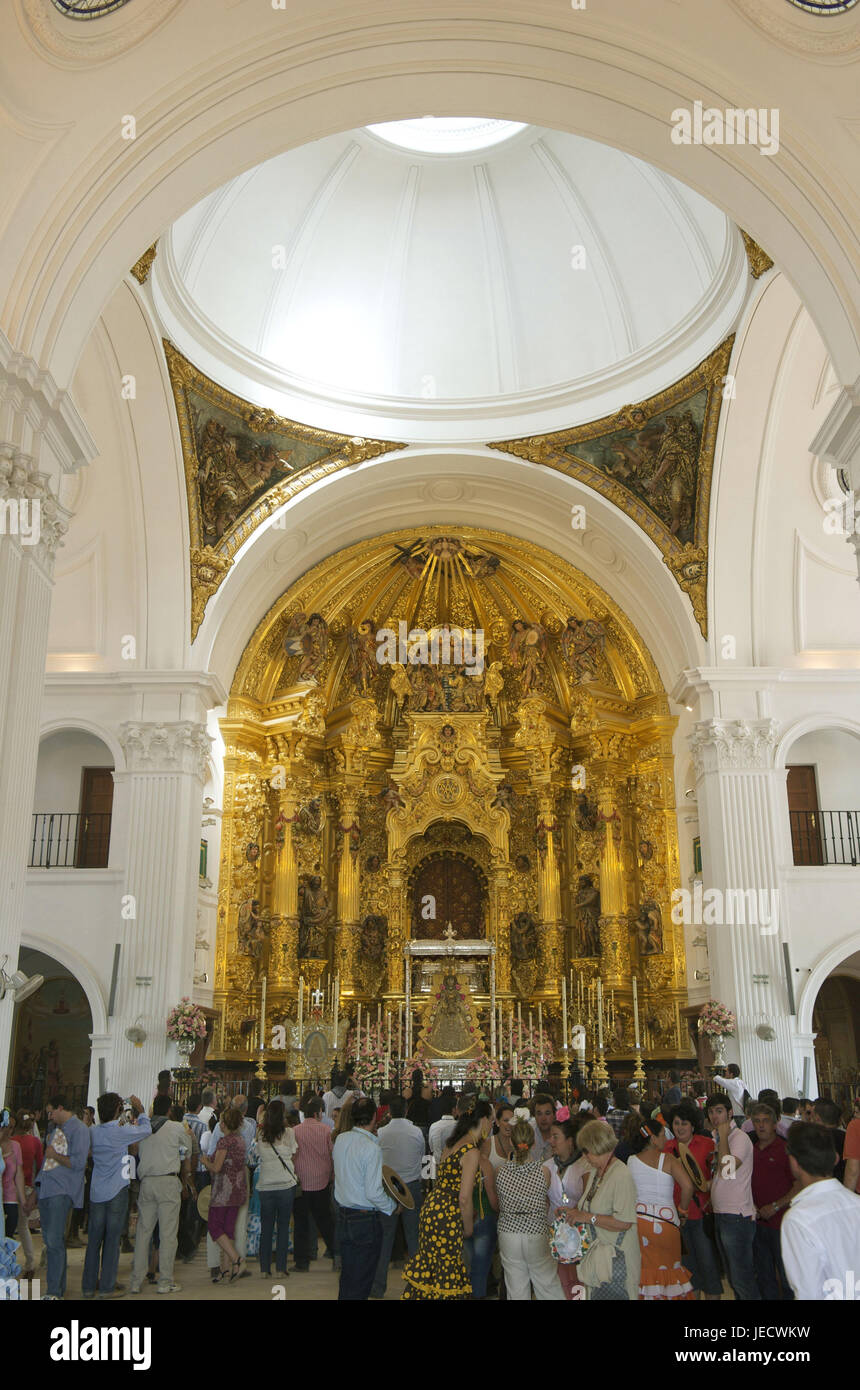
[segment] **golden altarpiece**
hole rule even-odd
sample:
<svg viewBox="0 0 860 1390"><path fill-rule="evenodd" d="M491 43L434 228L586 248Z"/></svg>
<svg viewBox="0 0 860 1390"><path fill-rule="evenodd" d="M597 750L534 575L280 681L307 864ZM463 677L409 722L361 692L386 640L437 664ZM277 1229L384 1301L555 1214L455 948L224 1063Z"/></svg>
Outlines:
<svg viewBox="0 0 860 1390"><path fill-rule="evenodd" d="M562 982L571 1030L579 1005L598 976L614 1007L605 1015L605 1060L622 1076L634 1061L633 980L636 976L643 1051L655 1061L693 1055L679 1015L686 998L683 928L672 923L670 898L679 881L672 750L674 722L653 661L632 624L605 592L571 566L533 545L489 530L427 526L360 543L319 563L275 603L255 630L238 667L223 727L225 776L214 1005L218 1013L209 1059L230 1065L263 1055L270 1071L295 1075L290 1059L266 1046L278 1024L294 1038L299 978L311 991L338 977L341 1062L346 1028L358 1014L409 1021L401 1052L461 1062L494 1049L511 1069L506 1018L539 1009L550 1052L564 1061ZM262 977L267 987L266 1036L254 1034Z"/></svg>

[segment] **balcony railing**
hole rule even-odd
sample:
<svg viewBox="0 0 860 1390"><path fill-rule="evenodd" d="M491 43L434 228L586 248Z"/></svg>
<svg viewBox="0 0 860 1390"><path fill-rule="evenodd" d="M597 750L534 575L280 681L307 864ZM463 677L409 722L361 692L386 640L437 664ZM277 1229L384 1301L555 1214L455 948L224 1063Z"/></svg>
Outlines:
<svg viewBox="0 0 860 1390"><path fill-rule="evenodd" d="M29 868L103 868L108 866L111 820L111 813L85 813L34 813Z"/></svg>
<svg viewBox="0 0 860 1390"><path fill-rule="evenodd" d="M790 819L794 866L835 865L857 865L860 860L860 811L800 811L790 810Z"/></svg>

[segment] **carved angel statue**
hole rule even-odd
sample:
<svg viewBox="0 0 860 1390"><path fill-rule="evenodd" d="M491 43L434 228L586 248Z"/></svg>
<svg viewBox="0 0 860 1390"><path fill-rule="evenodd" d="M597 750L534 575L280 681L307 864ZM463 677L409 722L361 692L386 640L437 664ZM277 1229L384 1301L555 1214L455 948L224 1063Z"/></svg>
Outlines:
<svg viewBox="0 0 860 1390"><path fill-rule="evenodd" d="M513 807L513 802L515 794L513 785L504 781L497 788L495 797L491 803L491 808L498 808L506 810L510 812Z"/></svg>
<svg viewBox="0 0 860 1390"><path fill-rule="evenodd" d="M396 808L404 808L406 804L398 791L393 785L390 784L379 793L379 797L386 811Z"/></svg>
<svg viewBox="0 0 860 1390"><path fill-rule="evenodd" d="M376 637L374 623L369 619L364 619L355 627L350 627L347 634L350 659L350 672L352 680L361 695L365 695L370 693L379 668L376 658Z"/></svg>
<svg viewBox="0 0 860 1390"><path fill-rule="evenodd" d="M605 649L606 633L602 624L593 619L579 620L572 616L568 616L565 630L561 633L560 642L562 654L566 663L574 673L578 682L593 680L596 676L599 659Z"/></svg>
<svg viewBox="0 0 860 1390"><path fill-rule="evenodd" d="M510 938L511 956L513 960L521 962L534 959L537 953L537 927L534 917L526 912L519 912L513 919L510 930Z"/></svg>
<svg viewBox="0 0 860 1390"><path fill-rule="evenodd" d="M326 657L328 648L328 626L321 613L313 613L308 616L303 612L299 611L291 615L284 641L284 648L288 655L299 657L298 677L299 681L316 681Z"/></svg>
<svg viewBox="0 0 860 1390"><path fill-rule="evenodd" d="M595 885L594 877L590 875L580 875L575 901L578 910L577 921L580 945L584 955L590 957L600 955L599 919L601 914L601 900L599 887Z"/></svg>
<svg viewBox="0 0 860 1390"><path fill-rule="evenodd" d="M502 662L498 660L491 663L485 675L484 682L484 692L491 706L495 709L499 695L502 691L504 686L504 679L502 673Z"/></svg>
<svg viewBox="0 0 860 1390"><path fill-rule="evenodd" d="M300 958L322 959L326 952L325 929L331 913L331 904L327 890L319 875L311 875L299 888L299 920L298 953Z"/></svg>
<svg viewBox="0 0 860 1390"><path fill-rule="evenodd" d="M547 645L547 632L539 623L531 623L521 619L515 619L512 623L508 647L511 665L521 671L521 692L527 694L536 688L542 679Z"/></svg>
<svg viewBox="0 0 860 1390"><path fill-rule="evenodd" d="M643 901L639 908L637 917L632 927L638 934L640 956L644 957L663 953L664 949L663 935L662 916L659 906L654 899L649 898Z"/></svg>
<svg viewBox="0 0 860 1390"><path fill-rule="evenodd" d="M266 930L259 908L259 899L253 898L240 905L237 922L238 954L260 959L266 938Z"/></svg>
<svg viewBox="0 0 860 1390"><path fill-rule="evenodd" d="M398 708L402 708L407 698L411 695L412 691L410 680L402 663L392 663L390 683L390 689L395 698Z"/></svg>
<svg viewBox="0 0 860 1390"><path fill-rule="evenodd" d="M295 819L296 829L300 832L313 835L321 834L323 823L323 806L321 797L314 797L309 802L298 809Z"/></svg>

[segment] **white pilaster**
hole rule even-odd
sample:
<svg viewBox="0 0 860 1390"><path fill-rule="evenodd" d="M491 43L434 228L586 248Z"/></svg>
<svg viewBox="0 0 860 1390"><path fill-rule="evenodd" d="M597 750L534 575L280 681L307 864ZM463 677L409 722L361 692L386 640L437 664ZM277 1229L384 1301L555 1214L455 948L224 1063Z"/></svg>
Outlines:
<svg viewBox="0 0 860 1390"><path fill-rule="evenodd" d="M112 1026L114 1047L108 1086L127 1095L131 1090L143 1098L152 1090L158 1070L168 1065L171 1052L165 1031L168 1009L193 990L201 809L210 740L202 723L186 720L171 723L131 722L121 725L120 738L126 757L127 771L116 774L116 780L127 783L129 835L117 1001ZM135 1024L148 1034L142 1046L134 1046L124 1035Z"/></svg>
<svg viewBox="0 0 860 1390"><path fill-rule="evenodd" d="M773 769L778 730L775 720L731 720L712 718L696 724L690 740L696 771L701 828L705 898L704 924L708 936L711 996L729 1006L738 1016L738 1035L729 1041L728 1056L737 1061L752 1093L768 1085L785 1095L796 1092L794 1039L784 976L782 943L786 938L786 914L780 910L778 874L781 794L784 800L784 779ZM777 1035L771 1042L761 1038L755 1029L768 1025ZM718 889L721 897L713 900L713 920L709 921L708 889ZM751 911L753 893L757 911Z"/></svg>
<svg viewBox="0 0 860 1390"><path fill-rule="evenodd" d="M37 471L32 459L7 443L0 446L0 712L0 764L3 792L0 802L0 961L11 974L17 967L22 925L27 855L38 751L38 737L55 553L67 528L69 515L54 498L46 476ZM10 994L0 1005L0 1086L4 1095L10 1059L11 1028L14 1005Z"/></svg>

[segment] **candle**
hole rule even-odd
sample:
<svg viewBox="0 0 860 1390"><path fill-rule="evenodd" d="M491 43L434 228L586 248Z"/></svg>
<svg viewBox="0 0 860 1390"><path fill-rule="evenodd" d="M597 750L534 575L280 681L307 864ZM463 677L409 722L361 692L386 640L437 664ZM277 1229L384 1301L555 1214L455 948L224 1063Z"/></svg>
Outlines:
<svg viewBox="0 0 860 1390"><path fill-rule="evenodd" d="M397 1054L399 1058L402 1058L403 1028L403 1000L398 1003L398 1037Z"/></svg>
<svg viewBox="0 0 860 1390"><path fill-rule="evenodd" d="M517 1015L518 1037L518 1045L521 1045L522 1041L522 1023L521 1002L518 1000L517 1007Z"/></svg>
<svg viewBox="0 0 860 1390"><path fill-rule="evenodd" d="M297 1016L298 1032L298 1040L299 1048L301 1048L303 1043L303 994L304 986L303 977L300 975L298 990L298 1012Z"/></svg>
<svg viewBox="0 0 860 1390"><path fill-rule="evenodd" d="M528 1021L530 1040L531 1042L531 1037L533 1029L533 1018L532 1011L531 1008L528 1012Z"/></svg>
<svg viewBox="0 0 860 1390"><path fill-rule="evenodd" d="M266 1011L267 979L265 975L262 977L261 994L260 1042L260 1050L265 1049L265 1027Z"/></svg>
<svg viewBox="0 0 860 1390"><path fill-rule="evenodd" d="M543 1056L544 1046L543 1031L542 1004L540 1001L538 1004L539 1042L539 1050L542 1060ZM562 982L564 983L564 978Z"/></svg>
<svg viewBox="0 0 860 1390"><path fill-rule="evenodd" d="M604 1046L603 1033L603 1015L602 1004L603 1000L602 987L602 979L598 976L597 985L597 1007L598 1029L598 1042L599 1048L602 1052Z"/></svg>
<svg viewBox="0 0 860 1390"><path fill-rule="evenodd" d="M508 1020L509 1026L509 1046L508 1051L509 1061L512 1062L513 1056L513 1010L512 1005L509 1008L509 1016Z"/></svg>
<svg viewBox="0 0 860 1390"><path fill-rule="evenodd" d="M335 978L333 986L333 1046L336 1054L338 1045L340 997L339 974Z"/></svg>
<svg viewBox="0 0 860 1390"><path fill-rule="evenodd" d="M563 1032L563 1048L567 1051L568 1043L568 1025L567 1002L566 982L563 977L562 982L562 1010Z"/></svg>
<svg viewBox="0 0 860 1390"><path fill-rule="evenodd" d="M517 1073L517 1068L518 1064L517 1057L517 1053L513 1051L512 1058L512 1077L516 1077Z"/></svg>
<svg viewBox="0 0 860 1390"><path fill-rule="evenodd" d="M361 1003L359 1002L357 1006L356 1039L356 1044L355 1049L357 1058L360 1050L361 1030Z"/></svg>
<svg viewBox="0 0 860 1390"><path fill-rule="evenodd" d="M378 1027L381 1026L382 1018L382 1008L379 1002L377 1012L377 1023Z"/></svg>
<svg viewBox="0 0 860 1390"><path fill-rule="evenodd" d="M497 1007L498 1020L497 1018L497 1028L499 1053L500 1059L504 1050L503 1019L503 1013L501 1003Z"/></svg>
<svg viewBox="0 0 860 1390"><path fill-rule="evenodd" d="M372 1049L371 1034L371 1013L368 1007L367 1014L367 1026L366 1030L367 1036L367 1045L368 1053L371 1053Z"/></svg>
<svg viewBox="0 0 860 1390"><path fill-rule="evenodd" d="M387 1089L389 1086L389 1078L391 1057L392 1037L392 1016L391 1011L387 1011L387 1046L384 1071L384 1084Z"/></svg>
<svg viewBox="0 0 860 1390"><path fill-rule="evenodd" d="M640 1050L639 1012L638 1009L638 993L637 978L634 974L632 981L633 1003L635 1042L636 1049Z"/></svg>

